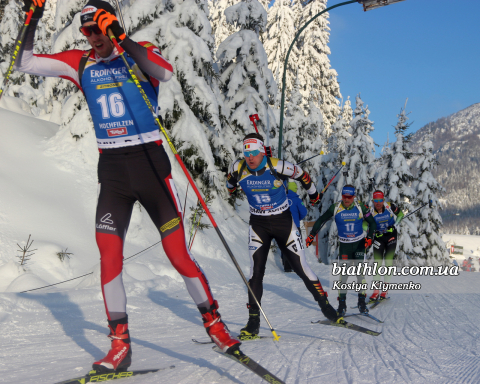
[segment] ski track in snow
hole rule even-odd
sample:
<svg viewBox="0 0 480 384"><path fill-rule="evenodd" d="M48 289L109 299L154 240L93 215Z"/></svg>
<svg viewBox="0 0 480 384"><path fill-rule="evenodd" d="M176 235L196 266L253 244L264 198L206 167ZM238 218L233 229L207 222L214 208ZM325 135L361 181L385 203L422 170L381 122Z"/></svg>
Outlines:
<svg viewBox="0 0 480 384"><path fill-rule="evenodd" d="M67 170L57 165L70 156L59 151L56 157L44 155L47 145L42 141L56 130L54 124L0 110L0 132L5 139L0 144L3 159L0 168L0 201L5 202L0 209L0 321L2 329L0 357L0 383L47 384L86 374L94 361L103 357L110 346L104 306L99 284L98 253L94 238L94 215L96 184L89 168L71 161ZM370 312L386 323L380 324L365 318L350 317L350 322L383 332L375 337L336 327L310 323L324 317L299 277L282 272L279 257L269 256L261 304L281 340L265 339L242 343L242 350L288 384L437 383L480 383L480 326L476 325L480 314L480 274L462 272L458 277L412 277L408 279L422 284L422 290L415 292L390 291L391 299ZM262 379L238 364L212 351L212 345L196 345L191 339L207 339L201 318L180 277L173 269L159 245L127 261L124 270L133 353L132 369L164 368L175 364L174 369L123 380L118 384L175 383L186 384L263 383ZM233 333L238 333L248 319L246 288L212 228L198 232L192 253L207 275L224 320ZM212 211L247 278L250 264L247 245L246 202L241 203L236 216L214 200ZM158 233L144 212L137 208L125 246L125 255L129 256L157 242ZM23 272L15 265L16 243L27 239L29 232L42 248ZM327 291L333 306L337 303L329 267L318 263L309 248L307 259ZM59 277L72 278L92 271L93 275L68 283L28 293L17 292L57 282ZM48 252L66 246L75 253L69 262L61 262ZM175 165L173 173L183 205L186 187L185 180ZM23 142L22 162L18 160L18 152L11 142ZM189 193L186 207L196 206L196 197ZM356 293L348 293L347 306L356 303ZM262 319L261 334L270 335L266 322Z"/></svg>

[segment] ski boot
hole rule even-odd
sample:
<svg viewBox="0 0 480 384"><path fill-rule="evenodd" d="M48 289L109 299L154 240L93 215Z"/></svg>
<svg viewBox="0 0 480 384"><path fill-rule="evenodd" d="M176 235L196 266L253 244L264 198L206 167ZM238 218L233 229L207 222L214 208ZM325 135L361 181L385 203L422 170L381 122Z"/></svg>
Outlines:
<svg viewBox="0 0 480 384"><path fill-rule="evenodd" d="M253 308L247 303L247 307L249 310L249 317L246 327L242 328L240 334L238 338L241 340L253 340L259 338L258 334L260 325L260 310Z"/></svg>
<svg viewBox="0 0 480 384"><path fill-rule="evenodd" d="M338 298L336 299L339 301L339 305L337 311L337 315L342 317L345 315L347 307L346 306L346 294L339 294Z"/></svg>
<svg viewBox="0 0 480 384"><path fill-rule="evenodd" d="M320 307L323 314L328 320L333 321L338 321L344 315L338 315L337 313L328 300L326 295L321 297L323 300L318 301Z"/></svg>
<svg viewBox="0 0 480 384"><path fill-rule="evenodd" d="M367 303L368 305L373 304L378 300L379 294L379 290L376 289L370 297L368 303Z"/></svg>
<svg viewBox="0 0 480 384"><path fill-rule="evenodd" d="M218 302L215 300L209 310L202 308L201 311L202 317L207 333L210 337L213 342L224 352L229 354L233 354L239 347L241 343L230 335L229 331L227 327L221 319L221 315L218 312Z"/></svg>
<svg viewBox="0 0 480 384"><path fill-rule="evenodd" d="M128 315L124 318L118 320L108 321L110 332L109 337L112 341L111 348L107 355L102 359L93 363L92 368L99 373L108 373L116 371L125 371L131 364L132 349L131 347L128 326Z"/></svg>
<svg viewBox="0 0 480 384"><path fill-rule="evenodd" d="M382 291L381 296L380 294L380 299L378 300L382 301L386 299L387 297L387 295L388 291Z"/></svg>
<svg viewBox="0 0 480 384"><path fill-rule="evenodd" d="M366 299L366 294L363 294L359 293L358 296L358 308L360 313L368 314L368 310L365 299Z"/></svg>

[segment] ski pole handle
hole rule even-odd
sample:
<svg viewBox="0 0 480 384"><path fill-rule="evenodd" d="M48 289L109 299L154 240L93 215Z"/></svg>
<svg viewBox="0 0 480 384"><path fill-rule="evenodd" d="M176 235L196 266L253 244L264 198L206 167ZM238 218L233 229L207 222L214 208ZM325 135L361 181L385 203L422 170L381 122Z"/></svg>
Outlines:
<svg viewBox="0 0 480 384"><path fill-rule="evenodd" d="M253 124L255 129L257 133L259 133L258 129L256 125L255 120L260 120L258 114L253 114L249 116L249 118Z"/></svg>

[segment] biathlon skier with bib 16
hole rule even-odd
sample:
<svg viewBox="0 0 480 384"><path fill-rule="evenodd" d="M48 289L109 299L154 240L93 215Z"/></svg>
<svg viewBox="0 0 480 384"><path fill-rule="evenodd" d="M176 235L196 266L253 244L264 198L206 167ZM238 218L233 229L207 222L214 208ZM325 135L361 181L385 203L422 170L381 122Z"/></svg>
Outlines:
<svg viewBox="0 0 480 384"><path fill-rule="evenodd" d="M249 285L260 303L263 292L263 279L271 242L274 238L283 254L288 260L293 269L302 280L319 305L324 316L333 321L343 321L329 303L326 294L318 278L308 265L306 259L300 231L295 224L290 213L286 189L284 182L290 178L299 181L309 195L312 204L318 204L320 196L312 182L309 174L291 163L275 158L270 158L265 155L265 150L262 136L256 132L245 136L243 143L243 149L244 159L239 159L234 162L227 177L227 187L231 195L239 184L246 195L250 206L249 239L249 250L251 261L251 269ZM260 311L254 299L249 292L249 317L247 325L241 330L240 340L254 339L258 336L260 324Z"/></svg>
<svg viewBox="0 0 480 384"><path fill-rule="evenodd" d="M98 373L125 369L130 366L132 353L126 309L126 295L122 279L124 242L134 204L138 200L151 217L160 234L164 251L172 264L182 277L190 294L201 314L207 332L212 339L224 352L231 353L241 345L239 341L231 337L217 310L219 305L212 295L208 282L202 270L187 249L179 199L171 173L171 164L163 147L159 132L150 111L134 83L130 81L127 68L107 34L107 30L111 30L128 55L127 60L141 81L146 94L154 108L158 105L157 96L160 82L168 81L172 77L173 69L171 64L163 58L158 48L149 42L134 42L126 36L117 19L113 7L107 2L99 0L89 0L81 13L81 31L92 47L91 51L74 50L48 55L33 55L35 29L43 13L45 0L24 0L24 10L29 11L32 1L36 8L18 59L16 69L22 72L47 77L60 77L71 81L83 91L92 117L100 153L98 167L99 192L96 215L96 240L100 251L101 285L110 330L111 348L106 356L92 365Z"/></svg>
<svg viewBox="0 0 480 384"><path fill-rule="evenodd" d="M376 224L371 213L361 201L355 199L355 188L351 185L345 185L342 190L342 200L331 205L327 211L315 222L310 234L306 240L307 247L311 245L315 237L325 222L333 217L337 226L340 245L339 248L339 259L348 266L354 266L365 259L365 252L372 244L372 238L376 228ZM339 305L337 310L338 316L343 316L346 311L346 290L339 290ZM366 300L366 291L363 290L358 293L358 308L361 313L367 313ZM366 238L363 230L363 226L364 219L369 225L369 230ZM361 284L366 282L363 275L357 275L357 283ZM348 275L341 275L340 281L342 285L348 281Z"/></svg>
<svg viewBox="0 0 480 384"><path fill-rule="evenodd" d="M374 262L378 263L379 268L382 264L385 259L385 267L392 267L395 254L398 235L396 227L405 216L401 209L391 202L385 202L384 193L377 189L373 194L373 206L370 211L376 223L376 229L373 247ZM382 291L381 295L377 288L370 297L368 304L372 304L378 300L385 300L387 296L387 291ZM391 275L387 274L384 279L385 284L390 281ZM381 278L378 272L373 281L380 281Z"/></svg>

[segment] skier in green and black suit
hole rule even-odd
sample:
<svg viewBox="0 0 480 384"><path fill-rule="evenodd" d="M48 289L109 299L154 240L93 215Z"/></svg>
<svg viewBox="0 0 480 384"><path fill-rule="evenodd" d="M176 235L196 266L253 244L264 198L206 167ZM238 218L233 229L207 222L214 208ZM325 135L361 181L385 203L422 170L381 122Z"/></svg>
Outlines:
<svg viewBox="0 0 480 384"><path fill-rule="evenodd" d="M306 241L307 247L312 244L314 238L321 228L324 222L334 217L337 226L340 245L339 256L348 267L356 264L360 261L364 260L366 250L372 245L372 238L376 228L376 223L370 212L361 201L355 199L355 188L351 185L345 185L342 190L342 200L331 205L329 209L316 221L309 236ZM346 309L346 290L340 290L338 299L339 301L337 312L339 316L344 316ZM361 313L368 313L365 300L366 296L366 291L361 291L358 295L358 308ZM362 226L364 220L368 223L369 228L366 239ZM357 283L361 284L366 282L363 275L357 275ZM349 275L341 275L341 284L346 283Z"/></svg>
<svg viewBox="0 0 480 384"><path fill-rule="evenodd" d="M385 202L384 192L377 190L373 194L373 206L370 210L377 225L377 230L375 234L375 240L373 245L374 249L374 261L377 262L379 267L382 265L383 259L385 260L385 267L389 267L393 265L396 249L398 235L396 227L404 217L404 214L400 208L391 202ZM375 289L369 300L368 304L372 304L378 300L385 300L388 291L384 291L380 294L379 290ZM388 274L383 282L388 283L392 275ZM373 281L379 281L381 277L378 272Z"/></svg>

